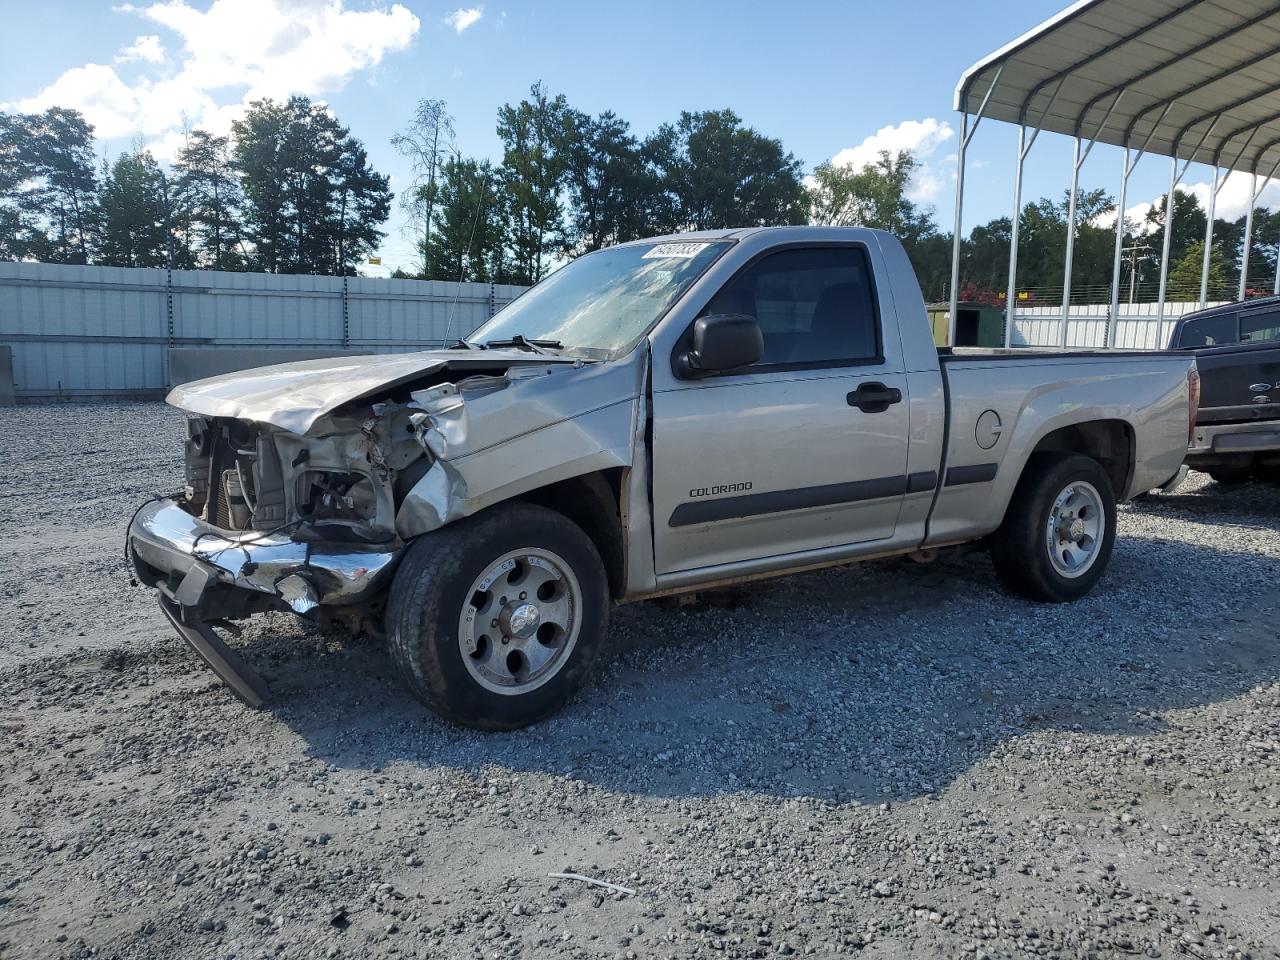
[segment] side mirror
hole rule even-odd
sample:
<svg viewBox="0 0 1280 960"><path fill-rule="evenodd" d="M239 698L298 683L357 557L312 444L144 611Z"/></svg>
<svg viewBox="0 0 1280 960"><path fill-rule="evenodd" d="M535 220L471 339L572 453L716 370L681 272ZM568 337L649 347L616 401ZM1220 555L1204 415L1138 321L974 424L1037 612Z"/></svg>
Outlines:
<svg viewBox="0 0 1280 960"><path fill-rule="evenodd" d="M763 355L763 337L759 326L754 318L744 314L705 315L695 321L693 329L693 347L678 360L676 373L684 379L734 370L757 363Z"/></svg>

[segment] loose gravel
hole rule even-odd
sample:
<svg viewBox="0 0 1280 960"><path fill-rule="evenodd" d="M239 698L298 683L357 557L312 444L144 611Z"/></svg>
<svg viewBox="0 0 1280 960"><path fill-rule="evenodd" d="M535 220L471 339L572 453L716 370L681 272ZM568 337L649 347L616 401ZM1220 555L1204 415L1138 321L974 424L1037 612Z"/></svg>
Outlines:
<svg viewBox="0 0 1280 960"><path fill-rule="evenodd" d="M929 565L893 561L800 576L689 604L648 603L615 610L604 667L566 711L529 731L484 735L444 725L402 693L378 645L321 633L281 614L249 622L240 645L274 688L271 708L254 713L235 701L163 622L150 592L130 585L121 538L131 510L146 496L180 486L180 415L158 404L29 406L0 410L4 485L0 538L0 958L523 957L1025 956L1280 957L1280 487L1222 488L1198 474L1179 492L1122 508L1116 552L1099 589L1076 605L1032 605L1002 592L984 553L952 553ZM633 895L547 874L574 872L633 890Z"/></svg>

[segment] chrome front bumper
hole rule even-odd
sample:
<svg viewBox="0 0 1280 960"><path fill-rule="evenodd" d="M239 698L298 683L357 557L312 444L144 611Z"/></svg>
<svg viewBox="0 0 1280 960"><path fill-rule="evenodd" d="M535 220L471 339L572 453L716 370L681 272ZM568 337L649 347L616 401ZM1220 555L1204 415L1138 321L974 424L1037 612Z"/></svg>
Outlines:
<svg viewBox="0 0 1280 960"><path fill-rule="evenodd" d="M216 582L273 596L302 614L317 606L355 603L374 593L399 559L402 544L370 545L356 543L298 542L286 534L265 535L257 532L230 535L189 514L173 500L161 499L145 504L136 514L128 530L129 552L143 574L148 568L165 580L176 580L173 600L183 606L196 606L206 588ZM152 586L158 577L144 577Z"/></svg>
<svg viewBox="0 0 1280 960"><path fill-rule="evenodd" d="M376 592L394 569L403 549L403 544L375 545L296 541L284 534L228 534L189 514L173 499L158 499L143 505L136 513L127 532L127 551L140 580L158 590L161 609L174 628L243 702L257 709L268 698L266 684L215 632L214 625L230 627L226 620L273 608L287 608L303 614L320 605L355 604Z"/></svg>

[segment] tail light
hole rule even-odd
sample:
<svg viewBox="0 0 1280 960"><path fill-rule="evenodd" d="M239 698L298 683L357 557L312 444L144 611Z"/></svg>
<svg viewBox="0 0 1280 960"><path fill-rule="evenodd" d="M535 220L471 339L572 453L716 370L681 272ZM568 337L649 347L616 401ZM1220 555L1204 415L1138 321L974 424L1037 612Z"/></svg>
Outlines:
<svg viewBox="0 0 1280 960"><path fill-rule="evenodd" d="M1187 373L1188 395L1188 432L1187 437L1188 447L1192 443L1197 422L1198 410L1200 399L1200 376L1194 362Z"/></svg>

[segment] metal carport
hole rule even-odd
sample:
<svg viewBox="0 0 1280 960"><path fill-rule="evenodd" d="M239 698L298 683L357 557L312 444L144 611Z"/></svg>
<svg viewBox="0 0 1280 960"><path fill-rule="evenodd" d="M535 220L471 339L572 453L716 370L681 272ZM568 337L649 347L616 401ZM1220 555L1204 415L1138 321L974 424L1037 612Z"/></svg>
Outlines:
<svg viewBox="0 0 1280 960"><path fill-rule="evenodd" d="M1066 346L1080 169L1096 142L1123 148L1106 345L1115 345L1127 185L1138 160L1147 153L1170 157L1169 197L1194 161L1214 167L1199 302L1206 300L1216 198L1228 171L1244 171L1253 176L1239 297L1243 299L1252 235L1254 205L1268 179L1280 169L1280 3L1269 0L1083 0L976 63L960 79L954 103L961 116L952 261L949 342L953 342L958 298L966 151L981 119L989 118L1019 125L1014 191L1009 277L1006 299L1005 344L1009 345L1013 324L1023 168L1030 149L1042 130L1074 138L1063 300L1062 345ZM1164 313L1171 231L1166 223L1157 310L1161 320ZM1166 202L1166 218L1172 218L1174 203Z"/></svg>

